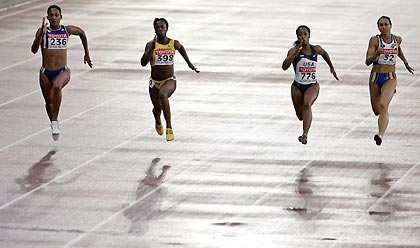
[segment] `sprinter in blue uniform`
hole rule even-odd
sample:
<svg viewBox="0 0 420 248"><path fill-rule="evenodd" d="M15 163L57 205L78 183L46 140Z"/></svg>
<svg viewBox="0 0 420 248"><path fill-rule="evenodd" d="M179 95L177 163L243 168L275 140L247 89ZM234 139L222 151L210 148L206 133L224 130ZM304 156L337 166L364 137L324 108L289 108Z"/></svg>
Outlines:
<svg viewBox="0 0 420 248"><path fill-rule="evenodd" d="M414 71L409 65L401 48L402 38L391 33L392 24L391 19L387 16L382 16L378 19L377 24L380 34L371 37L369 41L365 62L367 66L373 64L369 81L370 96L372 109L375 115L378 116L378 133L374 135L374 142L379 146L382 144L383 136L388 125L389 121L389 115L388 108L393 96L396 91L397 81L395 70L397 57L398 57L403 61L406 68L412 75Z"/></svg>
<svg viewBox="0 0 420 248"><path fill-rule="evenodd" d="M70 70L67 66L67 48L70 35L76 35L80 37L84 50L84 63L87 63L92 69L92 64L89 53L87 37L85 33L81 28L70 25L66 26L59 24L62 18L61 9L58 5L50 5L47 10L47 17L43 17L41 26L37 31L31 49L32 53L36 54L41 46L42 60L42 64L39 77L40 85L45 102L46 111L51 123L51 128L53 139L56 140L59 138L60 130L58 121L58 117L62 96L62 89L66 86L70 79ZM49 26L46 20L48 18Z"/></svg>

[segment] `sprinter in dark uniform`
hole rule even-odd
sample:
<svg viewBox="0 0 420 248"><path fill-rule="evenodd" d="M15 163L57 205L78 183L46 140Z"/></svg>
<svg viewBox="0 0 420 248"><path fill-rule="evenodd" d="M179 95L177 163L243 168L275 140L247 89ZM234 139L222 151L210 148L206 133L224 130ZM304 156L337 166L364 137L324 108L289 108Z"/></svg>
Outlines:
<svg viewBox="0 0 420 248"><path fill-rule="evenodd" d="M317 98L319 91L319 86L316 75L317 56L318 54L322 56L330 68L330 71L337 80L339 80L336 73L333 65L327 52L318 45L311 45L309 42L310 34L310 30L306 25L301 25L296 30L297 40L294 44L294 47L289 50L285 59L282 65L283 70L287 70L292 63L295 73L295 77L291 87L291 94L293 103L297 117L300 121L303 121L303 134L297 138L303 144L307 144L308 134L312 120L312 112L311 107Z"/></svg>

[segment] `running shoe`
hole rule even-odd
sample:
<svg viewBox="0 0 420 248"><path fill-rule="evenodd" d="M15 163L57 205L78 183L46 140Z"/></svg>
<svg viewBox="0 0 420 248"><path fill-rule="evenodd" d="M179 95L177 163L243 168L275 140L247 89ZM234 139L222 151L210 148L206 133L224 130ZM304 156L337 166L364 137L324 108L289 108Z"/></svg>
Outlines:
<svg viewBox="0 0 420 248"><path fill-rule="evenodd" d="M51 128L53 140L56 141L58 140L60 132L60 130L59 126L58 121L52 121L51 124Z"/></svg>
<svg viewBox="0 0 420 248"><path fill-rule="evenodd" d="M376 145L380 146L382 142L382 138L381 135L377 134L374 136L374 139L376 143Z"/></svg>
<svg viewBox="0 0 420 248"><path fill-rule="evenodd" d="M167 128L166 131L166 140L168 141L172 141L174 139L174 135L172 130L171 128Z"/></svg>
<svg viewBox="0 0 420 248"><path fill-rule="evenodd" d="M302 135L298 137L298 141L305 145L307 144L307 136L304 134L302 134Z"/></svg>
<svg viewBox="0 0 420 248"><path fill-rule="evenodd" d="M160 124L156 124L155 127L155 129L159 135L163 135L164 129L163 131L163 126Z"/></svg>

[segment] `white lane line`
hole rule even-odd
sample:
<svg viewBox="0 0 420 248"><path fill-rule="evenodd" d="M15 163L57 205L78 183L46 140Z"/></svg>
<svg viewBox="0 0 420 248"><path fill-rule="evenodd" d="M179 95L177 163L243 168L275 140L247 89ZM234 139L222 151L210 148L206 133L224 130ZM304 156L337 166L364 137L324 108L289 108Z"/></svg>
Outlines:
<svg viewBox="0 0 420 248"><path fill-rule="evenodd" d="M286 185L288 183L279 183L264 194L248 207L252 207L257 205L261 203L265 198L273 193L278 189ZM343 139L357 128L367 120L371 117L367 116L345 133L335 144L339 144L342 142L338 141ZM293 175L290 179L294 179L302 170L306 168L312 163L317 160L314 159L307 162L297 170L299 171ZM243 216L244 216L248 213L243 213L235 215L229 218L228 222L236 221ZM333 148L334 148L334 144L332 144L326 148L321 156L319 160L325 157L328 152ZM400 180L404 178L416 168L420 163L420 161L408 170L404 176L399 179ZM387 192L372 205L369 209L373 207L379 200L384 198L391 192L393 187L391 187ZM356 67L360 66L360 62L356 62L346 70L349 71ZM420 78L412 82L406 87L409 88L417 83L417 81L420 81ZM335 79L330 79L323 84L328 84L335 81ZM207 244L200 243L197 247L207 246Z"/></svg>
<svg viewBox="0 0 420 248"><path fill-rule="evenodd" d="M31 61L35 59L39 59L38 57L40 56L34 56L34 57L27 59L21 61L10 65L5 67L0 68L0 72L7 70L11 68L25 63Z"/></svg>
<svg viewBox="0 0 420 248"><path fill-rule="evenodd" d="M416 163L409 169L409 170L393 184L392 185L387 191L370 206L366 211L367 212L368 212L372 209L377 206L377 204L389 196L390 193L394 191L397 187L401 185L405 178L412 172L420 165L420 161Z"/></svg>
<svg viewBox="0 0 420 248"><path fill-rule="evenodd" d="M50 181L46 183L45 183L38 187L33 189L18 197L0 206L0 210L2 210L17 202L26 197L42 189L66 176L83 167L100 158L101 158L115 150L130 142L140 136L147 131L151 129L147 129L137 135L134 136L129 139L124 141L113 147L109 149L87 161L62 174L61 175L56 177Z"/></svg>
<svg viewBox="0 0 420 248"><path fill-rule="evenodd" d="M40 89L36 90L35 90L31 92L27 93L23 95L10 100L1 104L0 103L0 108L6 105L16 101L20 100L33 94L40 91Z"/></svg>
<svg viewBox="0 0 420 248"><path fill-rule="evenodd" d="M66 17L64 25L66 25L70 23L76 22L82 18L82 17L91 16L95 13L102 11L108 8L109 8L109 6L105 6L103 7L95 8L94 10L90 11L81 11L76 13L82 13L80 14L72 14L70 18L66 18L71 15L66 15ZM20 32L20 33L0 40L0 43L7 42L11 41L23 36L32 35L35 37L36 29L33 30L24 32ZM36 9L42 7L40 6L44 6L46 7L52 4L53 3L47 3L49 4L41 4L35 7L21 11L17 12L16 13L20 14L21 12L25 12L28 10ZM46 14L46 9L41 12L40 13L39 22L41 22L44 13ZM13 13L9 15L14 15L15 13ZM64 1L62 0L60 1L56 1L59 2ZM3 18L1 17L0 17L1 20Z"/></svg>
<svg viewBox="0 0 420 248"><path fill-rule="evenodd" d="M41 56L39 52L37 55L31 58L23 60L14 64L1 68L0 67L0 72L4 71L16 66L26 63L35 59L40 59ZM40 91L40 89L38 89L15 98L7 101L0 104L0 108L11 103L18 101L22 99ZM100 8L97 8L93 11L79 15L75 18L73 15L72 19L76 19L76 20L81 17L90 15L93 13L101 11L110 7L108 6ZM100 35L90 37L89 39L92 40L99 38L103 36L107 36L107 34L115 32L115 30L112 30L107 33L103 34L98 34ZM121 56L113 59L108 61L109 62L104 63L104 65L111 63L121 58L123 58L126 56ZM71 77L74 78L88 71L93 70L97 67L92 68L94 69L86 70ZM41 4L37 7L35 7L25 10L25 11L40 7L46 5L44 6L50 5L50 3L48 4ZM78 46L78 44L74 43L68 47L71 48L75 46ZM123 52L125 53L135 49L131 48L126 50ZM8 39L0 41L1 42L8 40L12 38L8 38ZM136 47L135 46L137 52L140 46ZM133 26L136 24L132 24L129 26ZM19 13L21 12L23 11L19 11Z"/></svg>
<svg viewBox="0 0 420 248"><path fill-rule="evenodd" d="M130 90L127 91L116 96L106 101L91 107L68 118L61 121L60 122L64 123L70 120L78 117L84 114L97 108L107 104L115 100L120 97L125 95L130 92L132 91ZM8 145L5 146L0 149L0 152L2 152L7 149L21 142L29 139L45 131L49 130L49 128L45 128L41 130L31 134Z"/></svg>
<svg viewBox="0 0 420 248"><path fill-rule="evenodd" d="M1 152L12 146L35 136L49 129L47 128L41 130L27 136L4 147L0 148L0 152ZM103 103L98 104L78 114L72 116L60 122L64 122L66 121L74 118L81 115L82 114L101 106L115 99L120 96L127 94L129 92L124 92L114 98ZM114 62L122 58L125 58L126 56L125 54L133 50L136 51L141 47L140 45L133 48L131 48L122 52L121 51L121 56L116 57L106 62L102 65L106 65ZM40 92L40 89L33 91L21 96L0 104L0 108L6 105L22 99L35 93ZM91 71L95 71L93 70L98 69L98 67L94 67L93 69L87 69L79 73L78 73L71 77L73 78L77 77L85 73Z"/></svg>
<svg viewBox="0 0 420 248"><path fill-rule="evenodd" d="M41 91L42 90L38 89L31 92L27 93L23 95L10 100L6 102L0 104L0 108L4 106L14 102L20 100L33 94ZM98 68L93 68L91 69L86 69L78 73L71 76L73 78L75 78L87 72L92 71ZM106 62L104 65L108 63L112 62L111 60L110 62Z"/></svg>
<svg viewBox="0 0 420 248"><path fill-rule="evenodd" d="M22 14L22 13L29 12L42 6L48 6L52 4L51 2L46 3L41 1L40 2L38 5L28 8L30 7L21 10L19 11L12 12L12 13L1 16L0 15L0 20L3 19ZM11 9L12 8L30 4L30 3L34 1L28 1L28 2L5 8L1 10L0 11L6 11ZM54 4L58 3L63 2L63 0L56 0ZM42 18L39 20L41 20ZM45 12L46 14L46 11Z"/></svg>
<svg viewBox="0 0 420 248"><path fill-rule="evenodd" d="M135 201L125 208L118 211L114 213L107 218L97 224L85 232L83 233L71 240L61 247L65 248L70 247L74 244L78 242L96 230L106 224L113 219L124 212L127 209L141 201L146 197L162 187L163 186L158 186L160 187L156 189ZM191 168L195 167L195 165L191 165L172 177L173 178L171 178L165 181L170 181L178 175L184 173L190 169ZM187 109L182 110L184 111L177 112L179 113L174 116L177 116L182 115L185 111L186 113ZM215 19L216 20L220 18L219 15L218 15L211 19ZM217 94L212 94L213 97L217 97ZM202 56L205 57L207 56Z"/></svg>
<svg viewBox="0 0 420 248"><path fill-rule="evenodd" d="M400 178L379 198L368 208L365 210L363 210L364 213L368 213L372 209L389 196L389 194L395 190L399 185L401 185L405 178L411 173L420 165L420 162L417 162ZM365 220L366 216L362 214L358 219L352 220L353 223L361 223L361 221ZM343 240L343 237L347 230L343 230L341 235L337 237L333 237L339 240ZM342 244L336 243L332 243L329 247L334 247ZM348 230L351 227L347 227Z"/></svg>
<svg viewBox="0 0 420 248"><path fill-rule="evenodd" d="M184 173L197 165L193 164L192 164L176 174L171 177L170 177L163 181L163 183L152 190L138 199L137 199L132 202L127 206L114 213L107 218L97 224L75 238L69 241L69 242L62 246L62 248L65 248L70 247L87 236L92 233L99 228L111 221L116 217L123 213L127 210L133 206L137 204L147 197L163 187L165 183L165 182L169 182L171 181L179 175Z"/></svg>

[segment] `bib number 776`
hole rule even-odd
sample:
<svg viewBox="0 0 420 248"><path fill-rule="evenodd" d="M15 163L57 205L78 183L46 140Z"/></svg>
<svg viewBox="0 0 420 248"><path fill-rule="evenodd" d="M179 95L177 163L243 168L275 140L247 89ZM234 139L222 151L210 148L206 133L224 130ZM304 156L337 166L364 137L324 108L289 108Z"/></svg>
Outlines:
<svg viewBox="0 0 420 248"><path fill-rule="evenodd" d="M315 80L316 78L315 72L310 72L306 73L301 73L302 77L301 79L302 81L306 81L310 79Z"/></svg>

